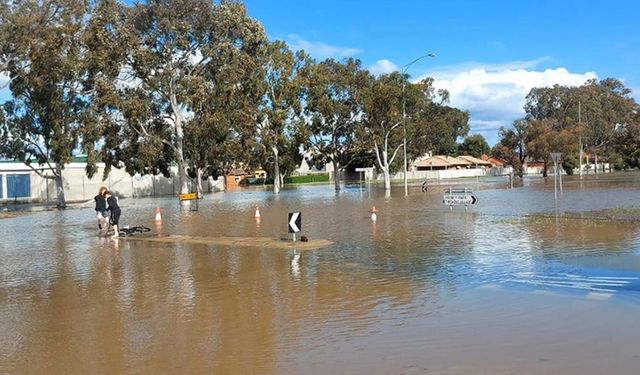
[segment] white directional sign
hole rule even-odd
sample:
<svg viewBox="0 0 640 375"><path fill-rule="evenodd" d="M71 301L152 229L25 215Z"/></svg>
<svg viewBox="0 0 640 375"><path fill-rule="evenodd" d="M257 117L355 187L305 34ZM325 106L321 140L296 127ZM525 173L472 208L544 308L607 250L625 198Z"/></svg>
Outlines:
<svg viewBox="0 0 640 375"><path fill-rule="evenodd" d="M463 205L467 206L470 205L474 205L478 202L478 198L472 193L472 189L468 188L449 188L445 190L445 194L443 199L443 203L448 206L459 205Z"/></svg>
<svg viewBox="0 0 640 375"><path fill-rule="evenodd" d="M474 195L445 195L443 202L446 205L472 205L476 204L478 200L476 196Z"/></svg>
<svg viewBox="0 0 640 375"><path fill-rule="evenodd" d="M289 233L296 233L301 231L301 213L299 212L293 212L288 214L288 225Z"/></svg>

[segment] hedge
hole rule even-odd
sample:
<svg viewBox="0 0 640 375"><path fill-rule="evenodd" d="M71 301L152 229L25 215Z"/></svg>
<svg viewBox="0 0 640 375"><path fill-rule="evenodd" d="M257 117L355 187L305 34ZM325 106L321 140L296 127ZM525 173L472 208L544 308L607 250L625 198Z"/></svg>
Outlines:
<svg viewBox="0 0 640 375"><path fill-rule="evenodd" d="M285 178L284 181L285 184L296 184L307 183L322 182L326 182L330 181L329 174L311 174L304 176L290 176ZM274 183L272 178L263 179L265 178L246 178L241 181L241 184L254 185L264 185L262 184L270 185Z"/></svg>
<svg viewBox="0 0 640 375"><path fill-rule="evenodd" d="M309 174L311 175L299 176L290 176L285 178L284 181L286 183L302 183L325 182L329 182L329 174Z"/></svg>

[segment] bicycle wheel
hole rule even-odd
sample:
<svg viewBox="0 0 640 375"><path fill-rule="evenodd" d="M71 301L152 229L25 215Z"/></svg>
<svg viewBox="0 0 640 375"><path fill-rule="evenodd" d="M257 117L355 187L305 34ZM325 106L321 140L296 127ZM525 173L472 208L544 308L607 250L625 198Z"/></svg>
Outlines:
<svg viewBox="0 0 640 375"><path fill-rule="evenodd" d="M135 231L133 232L143 233L151 231L151 229L147 227L143 226L138 226L131 228Z"/></svg>

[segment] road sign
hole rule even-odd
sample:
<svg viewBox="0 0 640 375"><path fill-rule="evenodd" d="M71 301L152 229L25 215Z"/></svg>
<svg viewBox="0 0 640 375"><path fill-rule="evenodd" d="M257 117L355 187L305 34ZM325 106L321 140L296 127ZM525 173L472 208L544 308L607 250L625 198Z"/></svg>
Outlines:
<svg viewBox="0 0 640 375"><path fill-rule="evenodd" d="M448 206L459 205L463 205L467 206L470 205L474 205L478 202L478 198L473 194L471 188L449 188L445 190L445 194L443 199L443 203Z"/></svg>
<svg viewBox="0 0 640 375"><path fill-rule="evenodd" d="M453 205L472 205L476 204L478 200L476 196L474 195L445 195L443 202L446 205L452 206Z"/></svg>
<svg viewBox="0 0 640 375"><path fill-rule="evenodd" d="M551 157L554 162L554 163L558 164L561 159L562 153L551 153Z"/></svg>
<svg viewBox="0 0 640 375"><path fill-rule="evenodd" d="M289 233L296 233L301 231L301 213L299 212L293 212L288 214L288 225Z"/></svg>
<svg viewBox="0 0 640 375"><path fill-rule="evenodd" d="M197 198L197 194L195 193L187 193L185 194L179 194L179 199L180 201L191 200L196 200Z"/></svg>

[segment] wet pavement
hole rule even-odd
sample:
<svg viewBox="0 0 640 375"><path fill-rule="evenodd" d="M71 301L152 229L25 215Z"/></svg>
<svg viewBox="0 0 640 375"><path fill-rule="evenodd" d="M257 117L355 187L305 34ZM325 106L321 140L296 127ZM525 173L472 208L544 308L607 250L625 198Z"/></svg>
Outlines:
<svg viewBox="0 0 640 375"><path fill-rule="evenodd" d="M554 179L526 178L523 186L508 190L506 178L458 181L455 186L472 187L480 202L467 210L442 206L444 184L431 183L426 194L415 185L407 198L399 185L387 199L379 186L349 185L337 196L332 185L296 186L276 196L260 188L207 195L196 211L181 211L175 198L121 199L121 225L148 225L154 235L256 237L287 237L287 212L302 211L303 233L310 238L332 240L333 245L315 250L257 248L229 245L119 241L97 238L92 207L30 213L0 221L0 374L172 374L177 373L250 374L493 374L529 373L544 374L636 374L640 364L640 324L640 223L562 218L563 213L624 207L640 208L640 174L623 173L566 179L559 200L554 200ZM162 209L163 225L153 224L156 206ZM375 205L378 210L375 223L367 212ZM260 206L261 221L254 219L255 206Z"/></svg>

